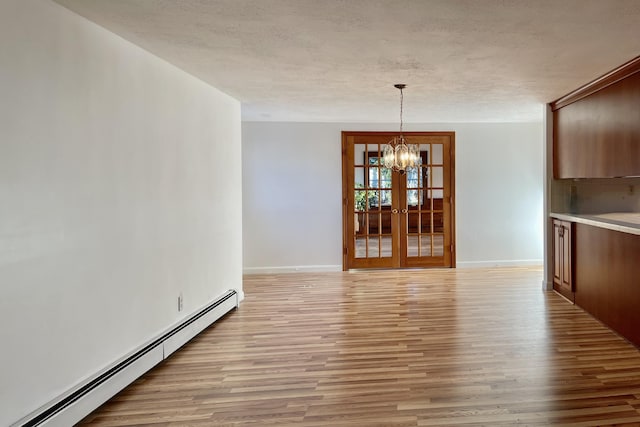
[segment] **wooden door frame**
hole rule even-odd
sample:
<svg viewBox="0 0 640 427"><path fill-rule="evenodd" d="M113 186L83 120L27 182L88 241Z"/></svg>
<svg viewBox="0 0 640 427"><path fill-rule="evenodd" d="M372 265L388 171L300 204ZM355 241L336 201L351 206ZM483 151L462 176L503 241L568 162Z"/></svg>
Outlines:
<svg viewBox="0 0 640 427"><path fill-rule="evenodd" d="M347 167L348 156L347 138L353 136L384 136L390 139L398 135L398 132L386 131L377 132L375 131L341 131L342 147L342 217L343 251L343 271L347 271L348 259L349 256L347 252L348 241L351 237L348 232L347 222L350 214L353 214L347 210L349 203L349 194L348 181L350 172ZM456 268L456 257L457 247L456 243L455 210L455 131L427 131L423 132L417 131L415 132L403 132L403 135L408 137L415 136L445 136L449 137L450 145L450 168L449 172L450 192L450 204L449 202L450 215L443 216L445 221L450 220L450 230L451 234L450 238L451 264L450 268Z"/></svg>

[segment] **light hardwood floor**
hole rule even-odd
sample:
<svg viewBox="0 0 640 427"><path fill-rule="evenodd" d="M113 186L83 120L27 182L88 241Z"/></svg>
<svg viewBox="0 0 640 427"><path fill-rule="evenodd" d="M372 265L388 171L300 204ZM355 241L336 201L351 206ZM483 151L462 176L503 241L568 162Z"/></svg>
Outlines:
<svg viewBox="0 0 640 427"><path fill-rule="evenodd" d="M553 293L541 291L542 270L537 268L451 269L245 276L246 299L239 309L226 316L161 365L148 373L85 420L87 426L128 426L137 425L176 426L298 425L305 426L483 426L544 425L562 426L640 425L640 352L578 308Z"/></svg>

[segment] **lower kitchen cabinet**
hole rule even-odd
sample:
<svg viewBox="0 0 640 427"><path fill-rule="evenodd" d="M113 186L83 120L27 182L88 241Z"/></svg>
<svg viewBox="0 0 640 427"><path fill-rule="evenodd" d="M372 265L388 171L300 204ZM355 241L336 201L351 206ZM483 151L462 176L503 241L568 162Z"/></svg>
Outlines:
<svg viewBox="0 0 640 427"><path fill-rule="evenodd" d="M574 223L555 219L553 221L553 258L554 262L553 269L553 289L574 303L575 298L573 256L574 241L573 236L573 231Z"/></svg>
<svg viewBox="0 0 640 427"><path fill-rule="evenodd" d="M578 223L574 229L575 247L574 257L575 269L575 304L589 313L635 345L640 347L640 235L616 231Z"/></svg>

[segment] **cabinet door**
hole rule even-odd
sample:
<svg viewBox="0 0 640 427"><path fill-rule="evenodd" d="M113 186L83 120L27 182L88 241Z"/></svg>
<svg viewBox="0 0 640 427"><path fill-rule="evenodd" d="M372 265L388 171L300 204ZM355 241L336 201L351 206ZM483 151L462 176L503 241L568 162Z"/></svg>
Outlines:
<svg viewBox="0 0 640 427"><path fill-rule="evenodd" d="M573 251L572 229L573 223L557 220L553 220L553 270L554 274L553 281L553 288L566 298L573 302L575 296L574 292L573 279L572 250Z"/></svg>
<svg viewBox="0 0 640 427"><path fill-rule="evenodd" d="M563 243L562 234L563 230L561 221L555 220L553 222L553 230L554 234L553 241L553 249L554 261L553 266L554 276L553 278L554 284L561 285L562 281L563 262Z"/></svg>
<svg viewBox="0 0 640 427"><path fill-rule="evenodd" d="M561 286L567 290L573 293L572 266L572 240L571 223L563 222L562 227L562 263L561 282Z"/></svg>
<svg viewBox="0 0 640 427"><path fill-rule="evenodd" d="M582 96L564 106L552 105L554 119L554 178L611 178L625 176L635 176L640 174L640 123L638 109L640 102L640 56L615 70L617 80L613 83L605 78L598 79L604 86L589 84L573 93L578 93L583 89Z"/></svg>

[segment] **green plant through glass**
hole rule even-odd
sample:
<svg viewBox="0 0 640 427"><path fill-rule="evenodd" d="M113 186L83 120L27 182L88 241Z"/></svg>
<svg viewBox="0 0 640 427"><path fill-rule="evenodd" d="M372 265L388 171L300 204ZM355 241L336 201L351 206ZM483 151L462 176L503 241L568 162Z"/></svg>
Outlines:
<svg viewBox="0 0 640 427"><path fill-rule="evenodd" d="M356 183L355 187L359 189L355 191L355 198L354 196L355 204L355 209L358 211L363 211L367 210L370 206L378 206L378 191L372 191L360 190L364 188L362 184ZM368 206L367 203L367 198L368 200Z"/></svg>

